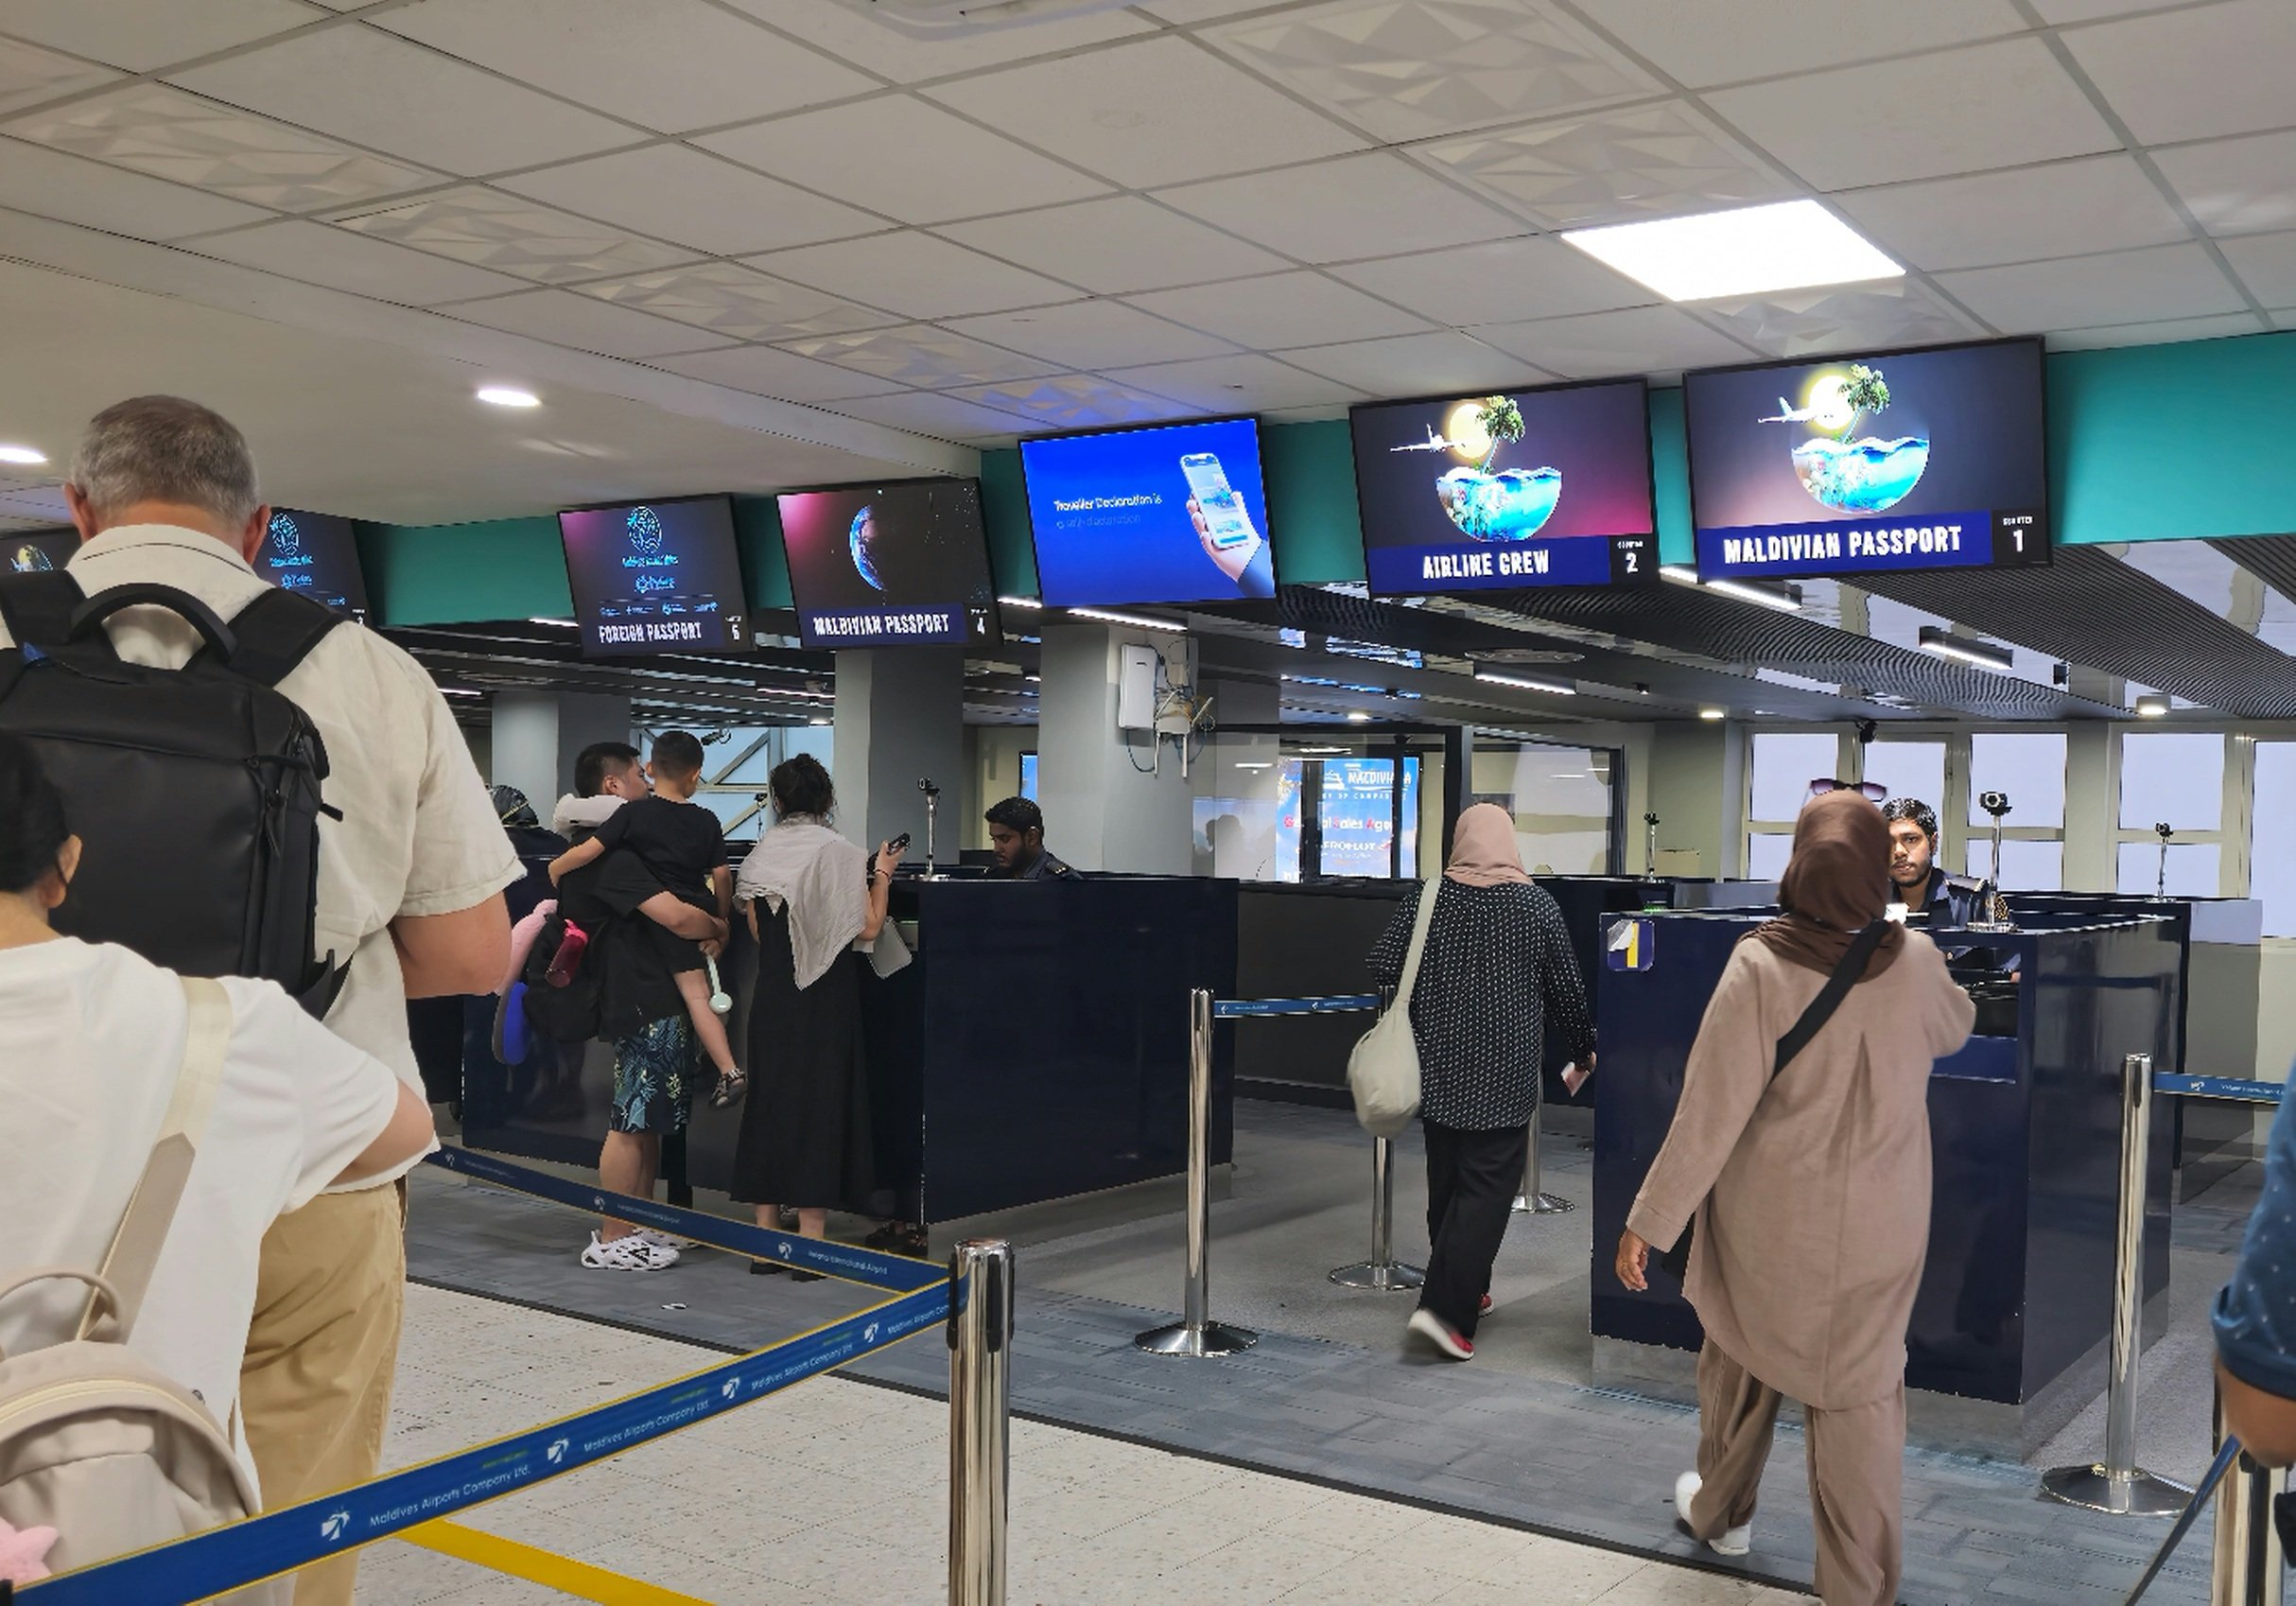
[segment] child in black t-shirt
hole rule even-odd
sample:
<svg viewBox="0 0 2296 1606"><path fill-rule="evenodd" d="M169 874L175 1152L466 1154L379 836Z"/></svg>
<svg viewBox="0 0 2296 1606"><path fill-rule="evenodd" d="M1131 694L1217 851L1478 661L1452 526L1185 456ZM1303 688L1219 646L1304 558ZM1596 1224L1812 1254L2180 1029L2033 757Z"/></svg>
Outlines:
<svg viewBox="0 0 2296 1606"><path fill-rule="evenodd" d="M704 757L699 741L684 731L667 731L655 740L649 767L655 792L628 801L608 815L590 837L551 863L550 873L554 882L616 850L631 854L670 894L723 922L730 916L733 881L720 824L714 812L690 801L699 784ZM699 1041L720 1074L712 1104L729 1105L741 1095L746 1078L736 1063L723 1023L710 1006L710 988L703 962L722 951L722 942L695 943L654 924L650 928L687 1007Z"/></svg>

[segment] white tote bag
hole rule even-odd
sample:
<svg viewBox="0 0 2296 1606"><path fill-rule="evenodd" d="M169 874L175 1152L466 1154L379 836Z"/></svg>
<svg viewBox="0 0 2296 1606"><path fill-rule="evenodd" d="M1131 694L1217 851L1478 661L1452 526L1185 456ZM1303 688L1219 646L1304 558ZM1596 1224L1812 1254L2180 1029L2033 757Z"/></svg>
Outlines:
<svg viewBox="0 0 2296 1606"><path fill-rule="evenodd" d="M1394 1001L1376 1024L1360 1039L1349 1056L1348 1078L1360 1126L1376 1137L1391 1139L1404 1130L1418 1110L1420 1100L1420 1067L1410 1018L1411 1000L1441 881L1439 874L1424 885Z"/></svg>

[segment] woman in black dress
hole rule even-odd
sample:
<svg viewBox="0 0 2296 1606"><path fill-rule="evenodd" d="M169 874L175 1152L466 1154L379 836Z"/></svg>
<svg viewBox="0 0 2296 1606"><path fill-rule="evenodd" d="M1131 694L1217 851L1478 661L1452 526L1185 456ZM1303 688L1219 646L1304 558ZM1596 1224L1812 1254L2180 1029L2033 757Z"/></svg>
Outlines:
<svg viewBox="0 0 2296 1606"><path fill-rule="evenodd" d="M777 1230L781 1206L796 1208L801 1235L823 1238L828 1209L864 1207L872 1186L868 1091L863 1056L858 942L874 939L884 925L896 851L882 847L873 867L862 849L828 828L835 796L828 772L809 754L777 765L768 779L775 820L742 863L735 889L758 941L757 973L749 1014L750 1087L736 1150L732 1198L754 1205L758 1225ZM752 1272L780 1271L772 1262L754 1261Z"/></svg>

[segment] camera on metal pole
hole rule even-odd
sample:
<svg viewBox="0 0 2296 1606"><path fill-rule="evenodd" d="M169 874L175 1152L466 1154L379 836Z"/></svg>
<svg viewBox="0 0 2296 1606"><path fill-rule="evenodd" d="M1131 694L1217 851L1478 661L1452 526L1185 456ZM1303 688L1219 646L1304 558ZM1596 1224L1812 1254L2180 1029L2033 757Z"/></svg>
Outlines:
<svg viewBox="0 0 2296 1606"><path fill-rule="evenodd" d="M930 881L938 879L935 868L935 851L938 799L941 788L928 777L918 780L917 787L925 795L928 817L925 879Z"/></svg>
<svg viewBox="0 0 2296 1606"><path fill-rule="evenodd" d="M2172 826L2166 822L2158 822L2152 827L2159 839L2159 855L2156 878L2156 898L2166 899L2166 856L2171 839L2174 833Z"/></svg>
<svg viewBox="0 0 2296 1606"><path fill-rule="evenodd" d="M2013 807L2007 794L1999 791L1988 791L1979 795L1978 804L1992 818L1992 852L1991 870L1983 890L1984 918L1969 922L1968 930L2007 932L2017 930L2001 889L2003 822Z"/></svg>
<svg viewBox="0 0 2296 1606"><path fill-rule="evenodd" d="M1645 880L1654 881L1658 879L1655 863L1660 814L1650 811L1643 817L1646 828L1645 840L1645 865L1644 875Z"/></svg>

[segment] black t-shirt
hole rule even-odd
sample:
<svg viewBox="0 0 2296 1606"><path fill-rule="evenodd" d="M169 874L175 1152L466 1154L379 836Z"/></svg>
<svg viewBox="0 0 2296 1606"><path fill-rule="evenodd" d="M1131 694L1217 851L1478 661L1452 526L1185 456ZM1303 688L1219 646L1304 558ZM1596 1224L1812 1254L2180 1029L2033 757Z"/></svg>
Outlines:
<svg viewBox="0 0 2296 1606"><path fill-rule="evenodd" d="M627 848L656 876L665 889L690 900L707 896L714 870L728 864L722 833L716 814L698 805L652 795L630 801L608 817L596 831L596 839L605 849Z"/></svg>

